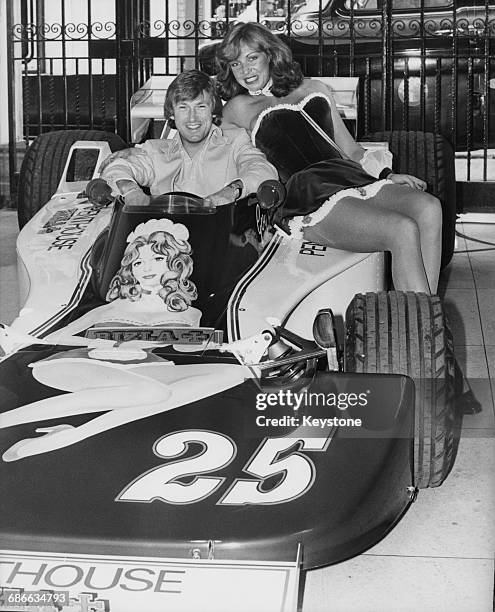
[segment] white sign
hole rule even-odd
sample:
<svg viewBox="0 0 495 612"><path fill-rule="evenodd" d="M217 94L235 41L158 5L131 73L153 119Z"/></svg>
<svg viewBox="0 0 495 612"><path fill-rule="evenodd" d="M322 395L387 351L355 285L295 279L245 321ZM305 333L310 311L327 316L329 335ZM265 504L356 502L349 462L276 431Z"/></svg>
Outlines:
<svg viewBox="0 0 495 612"><path fill-rule="evenodd" d="M141 610L152 612L294 612L297 608L297 593L299 577L298 562L289 563L233 561L220 561L204 559L179 560L148 557L123 557L100 555L81 555L16 551L1 551L0 556L0 612L134 612ZM52 605L42 596L44 591L53 592ZM31 602L36 601L40 604L23 605L22 593Z"/></svg>

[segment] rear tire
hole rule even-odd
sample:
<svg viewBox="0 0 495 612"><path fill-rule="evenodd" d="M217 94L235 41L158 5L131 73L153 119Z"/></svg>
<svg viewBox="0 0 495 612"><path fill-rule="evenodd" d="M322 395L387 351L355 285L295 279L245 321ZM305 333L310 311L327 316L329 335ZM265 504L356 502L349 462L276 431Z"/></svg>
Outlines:
<svg viewBox="0 0 495 612"><path fill-rule="evenodd" d="M18 200L18 220L20 229L50 200L57 188L62 175L70 148L77 140L96 141L105 141L109 143L112 152L126 148L126 144L117 134L92 130L65 130L49 132L38 136L27 150L20 169Z"/></svg>
<svg viewBox="0 0 495 612"><path fill-rule="evenodd" d="M451 334L444 316L441 302L437 296L408 292L380 292L355 295L347 310L346 326L345 370L351 372L404 374L413 378L415 385L414 478L416 486L422 488L439 486L446 478L454 462L454 364Z"/></svg>
<svg viewBox="0 0 495 612"><path fill-rule="evenodd" d="M456 212L456 189L454 151L449 142L440 134L409 131L385 131L363 136L362 141L387 142L394 158L394 170L399 173L411 174L427 182L429 192L437 197L441 201L443 215L442 236L442 269L451 261L454 251Z"/></svg>

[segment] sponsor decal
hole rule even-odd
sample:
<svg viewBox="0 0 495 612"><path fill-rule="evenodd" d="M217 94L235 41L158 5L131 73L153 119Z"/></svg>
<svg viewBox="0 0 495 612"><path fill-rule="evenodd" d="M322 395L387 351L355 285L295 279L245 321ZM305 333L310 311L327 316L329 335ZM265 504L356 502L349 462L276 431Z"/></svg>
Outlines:
<svg viewBox="0 0 495 612"><path fill-rule="evenodd" d="M184 542L185 558L177 559L132 556L88 555L64 553L38 553L27 551L0 551L0 612L187 612L251 612L262 609L267 612L293 612L297 583L297 563L293 561L276 563L267 562L257 563L246 561L217 561L202 554L209 544L201 541Z"/></svg>
<svg viewBox="0 0 495 612"><path fill-rule="evenodd" d="M60 210L54 213L54 214L42 227L37 233L40 234L52 233L53 232L60 231L62 228L70 219L76 212L78 208L70 208L68 209Z"/></svg>
<svg viewBox="0 0 495 612"><path fill-rule="evenodd" d="M58 249L56 250L72 249L88 226L106 205L89 204L81 208L68 209L61 211L57 211L42 228L38 233L42 234L47 233L57 232L55 239L46 250Z"/></svg>
<svg viewBox="0 0 495 612"><path fill-rule="evenodd" d="M303 255L316 256L320 257L324 256L327 250L327 246L321 245L306 241L303 241L300 249L299 254Z"/></svg>
<svg viewBox="0 0 495 612"><path fill-rule="evenodd" d="M85 334L85 338L112 340L118 342L126 342L135 340L150 341L160 343L195 345L200 345L208 343L216 345L223 343L223 331L212 328L193 328L189 327L177 328L154 326L156 327L96 327L88 329Z"/></svg>

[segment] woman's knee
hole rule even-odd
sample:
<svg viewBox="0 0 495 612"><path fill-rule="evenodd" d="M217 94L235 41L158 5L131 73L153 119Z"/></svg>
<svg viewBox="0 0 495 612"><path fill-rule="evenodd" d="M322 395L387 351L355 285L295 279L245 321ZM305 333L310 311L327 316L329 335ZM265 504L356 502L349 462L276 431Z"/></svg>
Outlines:
<svg viewBox="0 0 495 612"><path fill-rule="evenodd" d="M425 193L421 193L419 196L419 207L418 222L430 230L440 229L442 224L442 206L439 199L431 194Z"/></svg>
<svg viewBox="0 0 495 612"><path fill-rule="evenodd" d="M404 252L405 250L416 249L420 244L420 229L417 222L410 216L400 214L396 214L391 216L386 229L386 238L388 243L387 250Z"/></svg>

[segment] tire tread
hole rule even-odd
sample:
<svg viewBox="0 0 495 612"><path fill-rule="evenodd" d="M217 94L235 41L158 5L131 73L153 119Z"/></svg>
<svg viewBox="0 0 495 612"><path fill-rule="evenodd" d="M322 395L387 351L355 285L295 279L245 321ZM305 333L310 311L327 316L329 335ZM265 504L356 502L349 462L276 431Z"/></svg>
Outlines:
<svg viewBox="0 0 495 612"><path fill-rule="evenodd" d="M414 468L416 485L421 488L439 486L445 479L452 466L454 455L454 420L453 357L452 339L440 299L436 296L410 292L384 292L357 294L348 308L347 315L346 370L355 372L404 374L413 378L416 388L414 450Z"/></svg>

